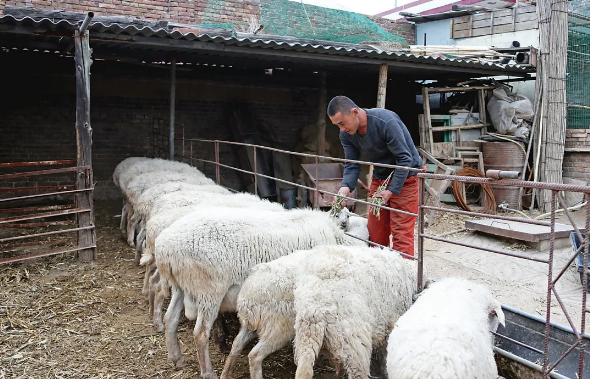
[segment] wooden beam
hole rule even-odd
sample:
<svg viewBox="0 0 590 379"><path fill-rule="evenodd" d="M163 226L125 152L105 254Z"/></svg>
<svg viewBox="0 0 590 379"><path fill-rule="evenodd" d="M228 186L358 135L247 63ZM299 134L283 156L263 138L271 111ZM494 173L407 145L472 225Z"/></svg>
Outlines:
<svg viewBox="0 0 590 379"><path fill-rule="evenodd" d="M74 37L75 43L76 94L76 122L77 166L92 166L91 146L92 142L92 130L90 120L90 79L91 51L89 45L89 35L88 31L81 33L77 30ZM78 246L94 246L90 248L78 250L78 257L81 262L88 262L97 259L95 228L77 231ZM76 203L78 208L90 208L91 211L78 214L77 219L78 228L85 228L94 226L94 215L92 190L76 194ZM93 184L92 168L90 170L78 172L76 181L77 189L91 188Z"/></svg>
<svg viewBox="0 0 590 379"><path fill-rule="evenodd" d="M174 160L175 150L175 116L176 82L176 59L172 58L171 62L170 91L171 89L170 98L170 114L169 137L169 156L171 161Z"/></svg>
<svg viewBox="0 0 590 379"><path fill-rule="evenodd" d="M377 96L377 101L376 108L385 108L386 94L387 87L388 65L383 63L380 67L379 76ZM371 186L374 167L372 164L369 169L369 173L367 179L369 189Z"/></svg>

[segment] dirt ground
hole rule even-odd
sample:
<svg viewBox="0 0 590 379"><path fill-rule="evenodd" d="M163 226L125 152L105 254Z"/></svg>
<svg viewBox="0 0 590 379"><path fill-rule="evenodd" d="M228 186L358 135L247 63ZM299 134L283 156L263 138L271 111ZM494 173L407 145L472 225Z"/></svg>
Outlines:
<svg viewBox="0 0 590 379"><path fill-rule="evenodd" d="M95 202L98 245L98 262L91 264L79 264L72 254L0 266L0 378L191 378L199 375L192 337L192 325L185 321L181 324L179 335L187 364L182 370L176 371L167 359L164 336L153 329L148 314L148 306L141 294L143 268L133 265L133 251L120 237L119 225L120 202ZM462 276L488 285L501 302L541 317L545 315L547 279L547 267L542 264L428 240L425 246L425 265L428 276L437 279L449 276ZM579 320L582 289L575 268L569 267L556 287L575 319ZM270 356L264 363L265 378L293 378L295 371L292 348L288 347ZM447 238L488 246L505 248L537 256L546 256L517 244L463 231ZM465 216L439 215L427 233L438 234L462 228ZM322 379L336 379L334 371L323 358L315 367L316 376ZM219 375L225 358L212 343L211 352L215 372ZM247 356L242 356L238 363L236 378L249 378ZM569 247L556 252L555 259L560 268L565 264L572 252ZM568 323L557 305L550 308L552 320L564 324ZM231 324L233 337L238 330L235 319Z"/></svg>

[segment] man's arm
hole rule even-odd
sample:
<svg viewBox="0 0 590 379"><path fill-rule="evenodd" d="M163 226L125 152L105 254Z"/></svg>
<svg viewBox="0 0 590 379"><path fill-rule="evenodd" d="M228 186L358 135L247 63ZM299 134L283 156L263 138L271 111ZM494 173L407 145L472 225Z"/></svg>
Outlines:
<svg viewBox="0 0 590 379"><path fill-rule="evenodd" d="M408 168L412 167L413 160L411 152L404 138L403 129L405 127L401 120L397 115L387 122L384 127L384 131L385 141L389 150L393 153L396 158L396 165L408 167ZM408 170L400 169L395 169L389 185L386 189L399 196L404 183L408 176L409 172Z"/></svg>
<svg viewBox="0 0 590 379"><path fill-rule="evenodd" d="M356 163L345 163L343 174L343 179L340 187L348 187L352 191L355 189L357 181L359 177L360 171L360 165ZM359 160L360 156L360 153L355 146L348 141L348 138L341 133L340 138L341 143L344 149L345 157L346 159L355 160Z"/></svg>

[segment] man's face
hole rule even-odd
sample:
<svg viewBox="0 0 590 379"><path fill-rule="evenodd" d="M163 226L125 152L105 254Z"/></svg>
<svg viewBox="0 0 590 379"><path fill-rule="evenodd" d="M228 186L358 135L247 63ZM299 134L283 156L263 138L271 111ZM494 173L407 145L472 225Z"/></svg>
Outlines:
<svg viewBox="0 0 590 379"><path fill-rule="evenodd" d="M360 122L359 117L358 118L359 113L358 109L354 108L347 114L343 114L339 112L332 116L329 116L333 124L337 126L341 132L347 133L351 135L355 134L358 130Z"/></svg>

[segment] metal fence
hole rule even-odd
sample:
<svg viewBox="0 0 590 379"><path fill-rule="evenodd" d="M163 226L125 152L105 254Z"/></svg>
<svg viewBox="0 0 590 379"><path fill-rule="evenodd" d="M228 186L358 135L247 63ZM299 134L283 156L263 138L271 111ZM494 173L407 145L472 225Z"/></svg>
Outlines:
<svg viewBox="0 0 590 379"><path fill-rule="evenodd" d="M215 167L215 181L221 185L221 170L232 170L254 176L256 194L258 178L265 178L311 191L316 198L315 205L319 204L318 197L323 195L338 196L334 193L318 189L318 163L328 161L344 163L354 163L399 169L418 171L419 185L419 210L416 214L378 205L359 199L348 198L352 201L416 217L418 230L417 257L399 253L409 258L418 260L418 283L422 283L425 251L424 244L426 239L470 248L511 257L533 261L547 266L546 318L545 316L544 347L540 349L499 334L497 336L539 354L542 360L538 365L532 365L546 377L564 378L555 369L563 359L575 351L579 356L579 369L576 378L584 379L584 348L586 339L590 337L586 333L586 315L590 310L587 306L586 290L588 278L585 274L583 278L581 310L582 310L580 324L576 325L556 289L556 285L581 251L584 253L584 267L588 268L589 234L583 235L582 230L575 222L571 212L567 209L562 191L582 192L587 203L585 207L586 216L583 230L587 230L590 226L590 187L582 186L522 181L518 180L467 177L448 175L429 174L420 170L403 167L292 152L269 147L236 142L200 139L188 139L182 138L179 145L183 147L179 158L193 165L211 165ZM469 184L493 184L494 186L532 188L551 191L552 201L550 221L546 221L480 213L425 205L424 200L424 180L449 180ZM427 211L448 212L463 215L485 218L491 218L550 227L550 245L546 257L533 257L515 252L462 242L426 233L424 229L424 214ZM261 150L265 150L314 159L316 166L316 173L313 187L288 181L260 173L255 162L251 171L238 168L222 163L219 156L220 146L238 145L252 150L254 158ZM564 211L582 244L563 267L556 267L554 262L555 220L558 206ZM549 340L551 328L556 326L551 321L551 309L553 297L563 312L576 339L564 353L551 361ZM214 156L210 159L195 158L192 153L199 150L197 144L206 144L213 145ZM365 242L395 251L389 247L367 241ZM586 269L585 273L590 275L590 270Z"/></svg>
<svg viewBox="0 0 590 379"><path fill-rule="evenodd" d="M10 171L10 173L0 174L0 212L0 264L7 263L83 250L92 249L96 259L96 239L91 237L91 244L81 246L78 242L78 233L90 231L95 237L95 225L80 226L78 220L80 213L93 213L92 204L92 169L88 166L76 166L76 160L62 160L60 161L48 161L0 163L0 173ZM78 207L78 196L88 196L90 207ZM77 183L77 174L84 177L84 186L80 189ZM51 167L43 170L29 170L40 167ZM12 194L25 194L20 196L12 196ZM67 167L51 168L57 166Z"/></svg>

